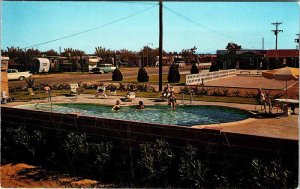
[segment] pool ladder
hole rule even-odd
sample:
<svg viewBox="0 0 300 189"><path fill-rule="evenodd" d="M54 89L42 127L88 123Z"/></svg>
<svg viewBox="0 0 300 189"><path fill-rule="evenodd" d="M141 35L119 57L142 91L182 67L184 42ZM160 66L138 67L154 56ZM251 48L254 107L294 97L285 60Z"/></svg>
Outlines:
<svg viewBox="0 0 300 189"><path fill-rule="evenodd" d="M189 99L190 101L190 104L194 103L193 102L193 91L192 90L188 90L190 91L186 94L190 94L189 98L190 97ZM185 100L184 95L185 94L183 91L182 93L182 104L185 105L184 100Z"/></svg>

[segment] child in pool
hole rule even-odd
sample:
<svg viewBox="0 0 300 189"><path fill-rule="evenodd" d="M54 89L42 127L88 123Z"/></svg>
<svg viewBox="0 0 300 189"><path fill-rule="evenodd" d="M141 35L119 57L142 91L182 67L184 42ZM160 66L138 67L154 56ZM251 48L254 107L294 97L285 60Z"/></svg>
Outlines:
<svg viewBox="0 0 300 189"><path fill-rule="evenodd" d="M120 109L121 108L120 105L120 100L117 100L115 105L113 106L112 110L115 110L116 111Z"/></svg>
<svg viewBox="0 0 300 189"><path fill-rule="evenodd" d="M144 109L145 108L143 102L144 101L139 101L139 104L137 108L140 109Z"/></svg>

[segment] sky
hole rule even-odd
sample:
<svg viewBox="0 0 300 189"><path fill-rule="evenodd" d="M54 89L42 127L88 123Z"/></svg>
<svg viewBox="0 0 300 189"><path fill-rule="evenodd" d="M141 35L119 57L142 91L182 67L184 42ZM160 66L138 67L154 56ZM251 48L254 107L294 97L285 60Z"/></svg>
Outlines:
<svg viewBox="0 0 300 189"><path fill-rule="evenodd" d="M157 48L159 43L159 4L155 2L70 2L49 2L3 1L2 9L1 49L13 46L23 48L30 48L34 45L42 44L34 47L42 51L53 49L58 52L60 46L62 50L68 48L79 49L91 54L95 52L95 47L101 46L113 50L126 49L134 51L138 51L147 45L151 48ZM264 38L264 49L275 49L275 35L271 30L276 29L272 22L283 22L278 28L284 31L278 34L278 49L295 49L297 45L294 41L299 30L299 5L295 2L178 2L164 2L163 16L164 32L163 49L168 52L197 47L197 53L214 53L220 49L225 49L228 42L234 42L246 49L262 49L262 38ZM49 43L41 44L52 40L57 40Z"/></svg>

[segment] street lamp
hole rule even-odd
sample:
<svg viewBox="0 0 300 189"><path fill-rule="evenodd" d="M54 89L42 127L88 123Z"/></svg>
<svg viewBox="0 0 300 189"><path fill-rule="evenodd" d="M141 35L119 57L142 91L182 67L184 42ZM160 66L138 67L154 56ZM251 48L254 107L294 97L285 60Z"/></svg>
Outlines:
<svg viewBox="0 0 300 189"><path fill-rule="evenodd" d="M149 54L148 53L148 49L149 49L148 45L154 46L153 45L153 43L147 43L147 68L149 64L148 59Z"/></svg>

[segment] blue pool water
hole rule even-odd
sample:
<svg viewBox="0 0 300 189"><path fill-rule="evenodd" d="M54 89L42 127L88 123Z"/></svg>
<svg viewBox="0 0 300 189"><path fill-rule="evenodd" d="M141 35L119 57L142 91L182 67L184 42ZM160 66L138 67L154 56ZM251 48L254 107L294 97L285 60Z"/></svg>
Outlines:
<svg viewBox="0 0 300 189"><path fill-rule="evenodd" d="M171 110L170 106L162 105L156 105L146 106L145 109L140 110L135 107L137 106L124 106L118 111L112 111L112 107L110 106L91 104L71 104L54 104L52 108L53 112L67 113L78 112L82 113L83 115L99 117L116 119L137 121L151 123L156 123L172 125L190 126L197 125L201 125L221 123L231 122L243 120L248 118L251 116L248 112L233 108L217 106L207 106L193 105L177 106L175 110ZM40 104L37 106L37 110L45 110L50 111L50 104ZM21 108L32 109L36 109L35 105L22 105Z"/></svg>

